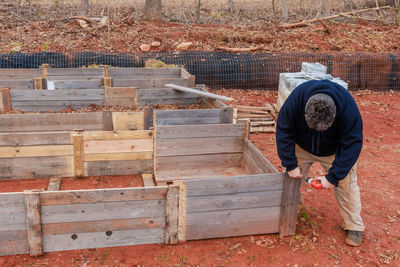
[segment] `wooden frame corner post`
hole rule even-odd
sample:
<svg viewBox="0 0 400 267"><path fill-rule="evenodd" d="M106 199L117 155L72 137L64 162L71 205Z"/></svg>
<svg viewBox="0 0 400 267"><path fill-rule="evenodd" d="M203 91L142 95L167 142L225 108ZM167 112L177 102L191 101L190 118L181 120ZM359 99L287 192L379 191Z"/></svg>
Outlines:
<svg viewBox="0 0 400 267"><path fill-rule="evenodd" d="M166 219L165 240L165 244L176 244L178 241L178 232L179 202L179 187L176 185L170 185L168 188L166 199Z"/></svg>
<svg viewBox="0 0 400 267"><path fill-rule="evenodd" d="M43 254L43 244L42 235L41 220L40 201L40 197L39 197L41 190L36 191L24 191L24 197L26 216L27 236L30 256L39 256Z"/></svg>
<svg viewBox="0 0 400 267"><path fill-rule="evenodd" d="M79 178L84 176L84 151L83 140L83 136L82 132L78 131L72 134L72 135L74 154L74 171L75 177Z"/></svg>
<svg viewBox="0 0 400 267"><path fill-rule="evenodd" d="M286 172L284 175L282 196L281 203L281 211L280 220L279 233L281 238L286 236L295 234L297 217L297 212L299 201L300 194L300 190L302 179L290 178Z"/></svg>

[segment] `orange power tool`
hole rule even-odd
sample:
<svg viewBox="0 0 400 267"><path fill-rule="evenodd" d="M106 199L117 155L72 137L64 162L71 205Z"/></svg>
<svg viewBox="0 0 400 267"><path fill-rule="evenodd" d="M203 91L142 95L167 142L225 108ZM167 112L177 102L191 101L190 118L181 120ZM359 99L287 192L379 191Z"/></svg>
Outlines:
<svg viewBox="0 0 400 267"><path fill-rule="evenodd" d="M306 180L306 182L312 186L313 187L319 190L322 189L322 184L320 180L314 179L310 177L309 176Z"/></svg>

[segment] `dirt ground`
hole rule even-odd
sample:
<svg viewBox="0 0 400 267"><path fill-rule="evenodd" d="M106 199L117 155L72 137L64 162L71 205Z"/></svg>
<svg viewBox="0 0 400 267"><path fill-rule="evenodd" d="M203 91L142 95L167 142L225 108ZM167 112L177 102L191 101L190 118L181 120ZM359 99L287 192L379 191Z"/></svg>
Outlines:
<svg viewBox="0 0 400 267"><path fill-rule="evenodd" d="M362 115L364 123L364 145L358 164L359 183L363 207L362 216L366 226L363 244L357 248L347 247L344 242L345 234L342 230L342 222L333 192L327 190L317 191L306 185L302 188L305 203L299 210L296 236L281 238L276 234L249 236L192 241L176 245L165 245L161 244L47 253L43 256L35 258L24 255L0 257L0 266L176 266L358 266L400 266L400 182L399 178L400 134L400 92L390 92L358 91L353 93ZM63 179L62 190L85 188L109 187L114 183L116 187L129 186L143 186L138 176L119 176L115 177L93 177L81 180ZM262 91L220 90L215 92L235 97L237 104L260 106L267 102L272 103L276 102L277 92ZM280 162L277 155L274 134L251 134L251 140L276 167L280 169ZM46 187L48 179L40 180L22 180L18 182L0 182L0 191L7 192ZM321 166L312 166L312 174L322 174Z"/></svg>

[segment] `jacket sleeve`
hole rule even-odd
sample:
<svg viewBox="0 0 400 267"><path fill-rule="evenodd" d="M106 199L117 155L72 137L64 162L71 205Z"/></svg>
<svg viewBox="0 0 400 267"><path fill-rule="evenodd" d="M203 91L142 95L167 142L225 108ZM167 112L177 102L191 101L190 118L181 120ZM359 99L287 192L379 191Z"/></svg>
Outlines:
<svg viewBox="0 0 400 267"><path fill-rule="evenodd" d="M289 97L285 102L280 111L278 116L276 130L276 138L277 148L278 154L282 162L282 166L286 167L287 171L290 171L294 169L298 166L298 162L295 153L296 120L295 104L294 98Z"/></svg>
<svg viewBox="0 0 400 267"><path fill-rule="evenodd" d="M347 112L342 116L351 116L342 120L338 151L336 153L335 158L329 171L326 177L328 181L337 186L340 180L344 179L348 174L356 162L361 152L363 140L363 126L362 119L357 107L350 111L352 112Z"/></svg>

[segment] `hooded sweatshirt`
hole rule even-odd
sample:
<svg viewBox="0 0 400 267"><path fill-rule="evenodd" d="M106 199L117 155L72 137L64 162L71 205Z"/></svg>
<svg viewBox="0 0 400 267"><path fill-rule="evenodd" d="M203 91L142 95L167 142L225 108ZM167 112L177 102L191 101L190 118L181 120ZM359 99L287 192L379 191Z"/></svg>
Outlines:
<svg viewBox="0 0 400 267"><path fill-rule="evenodd" d="M295 153L295 144L312 154L318 156L326 156L335 155L335 158L329 171L326 177L329 182L337 186L340 180L344 179L356 162L362 149L363 131L362 119L356 103L350 93L343 87L333 82L326 80L319 81L313 80L304 83L295 88L282 106L278 116L276 130L276 137L278 154L284 167L289 171L293 170L299 165ZM324 131L317 131L308 127L305 118L305 107L306 103L311 96L318 93L324 93L330 95L335 103L336 107L336 117L331 127Z"/></svg>

